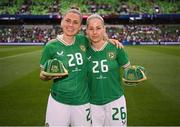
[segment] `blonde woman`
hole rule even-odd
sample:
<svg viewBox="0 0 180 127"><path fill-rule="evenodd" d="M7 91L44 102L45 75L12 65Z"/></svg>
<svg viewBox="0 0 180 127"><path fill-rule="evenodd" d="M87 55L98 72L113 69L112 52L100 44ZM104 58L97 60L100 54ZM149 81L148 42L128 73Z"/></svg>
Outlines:
<svg viewBox="0 0 180 127"><path fill-rule="evenodd" d="M106 32L105 30L104 21L102 17L96 14L92 14L94 15L89 16L87 20L87 27L86 32L91 44L90 48L88 48L87 55L89 60L88 69L88 81L90 92L91 113L92 119L92 125L95 126L127 126L127 114L126 103L124 93L121 82L120 81L120 69L121 67L125 68L129 66L130 64L128 57L124 49L122 48L117 48L112 44L105 40L103 36Z"/></svg>

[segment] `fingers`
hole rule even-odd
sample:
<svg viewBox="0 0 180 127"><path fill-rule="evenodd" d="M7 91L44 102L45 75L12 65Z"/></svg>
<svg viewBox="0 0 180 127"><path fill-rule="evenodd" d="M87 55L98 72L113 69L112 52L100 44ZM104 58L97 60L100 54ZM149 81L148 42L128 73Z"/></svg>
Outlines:
<svg viewBox="0 0 180 127"><path fill-rule="evenodd" d="M52 79L55 79L62 78L62 76L53 76Z"/></svg>
<svg viewBox="0 0 180 127"><path fill-rule="evenodd" d="M110 39L110 43L114 44L117 48L124 48L123 44L118 41L119 40L114 39Z"/></svg>
<svg viewBox="0 0 180 127"><path fill-rule="evenodd" d="M40 79L45 81L53 79L52 78L52 76L46 76L44 73L44 71L41 71L40 74Z"/></svg>
<svg viewBox="0 0 180 127"><path fill-rule="evenodd" d="M124 48L123 44L118 41L119 40L114 39L114 40L116 47L122 49L120 48Z"/></svg>
<svg viewBox="0 0 180 127"><path fill-rule="evenodd" d="M118 45L119 43L118 48L124 48L123 44L119 42Z"/></svg>
<svg viewBox="0 0 180 127"><path fill-rule="evenodd" d="M53 76L55 75L51 76L47 75L44 71L41 71L40 74L40 79L46 81L54 79L52 80L56 79L64 77L62 76L64 75Z"/></svg>

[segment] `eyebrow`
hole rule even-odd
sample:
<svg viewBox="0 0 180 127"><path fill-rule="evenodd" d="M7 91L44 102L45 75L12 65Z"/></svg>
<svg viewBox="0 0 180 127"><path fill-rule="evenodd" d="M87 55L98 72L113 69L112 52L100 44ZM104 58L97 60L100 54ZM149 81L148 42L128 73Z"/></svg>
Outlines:
<svg viewBox="0 0 180 127"><path fill-rule="evenodd" d="M70 20L77 21L78 23L79 20L74 19L76 20L69 18L64 19L66 20Z"/></svg>

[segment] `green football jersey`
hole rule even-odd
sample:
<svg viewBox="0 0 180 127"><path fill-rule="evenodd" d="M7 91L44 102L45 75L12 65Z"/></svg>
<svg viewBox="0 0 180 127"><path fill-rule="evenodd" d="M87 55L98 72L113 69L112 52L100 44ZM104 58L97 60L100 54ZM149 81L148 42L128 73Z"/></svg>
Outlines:
<svg viewBox="0 0 180 127"><path fill-rule="evenodd" d="M129 64L128 56L123 48L116 48L113 44L106 42L101 50L98 51L92 48L92 47L88 49L87 54L88 60L89 58L88 69L88 80L90 92L90 101L92 104L101 105L111 102L117 99L124 94L124 93L121 82L120 75L120 68Z"/></svg>
<svg viewBox="0 0 180 127"><path fill-rule="evenodd" d="M89 93L87 81L87 64L88 60L87 59L86 50L88 45L88 41L86 37L79 35L75 36L75 40L73 44L72 45L68 45L64 43L62 39L59 37L62 35L58 35L57 38L47 43L43 51L41 60L40 62L41 68L44 68L45 62L50 59L54 59L55 58L59 60L63 63L65 67L68 71L68 76L64 76L63 78L55 79L51 88L51 94L54 99L62 103L68 104L71 105L80 105L89 102Z"/></svg>

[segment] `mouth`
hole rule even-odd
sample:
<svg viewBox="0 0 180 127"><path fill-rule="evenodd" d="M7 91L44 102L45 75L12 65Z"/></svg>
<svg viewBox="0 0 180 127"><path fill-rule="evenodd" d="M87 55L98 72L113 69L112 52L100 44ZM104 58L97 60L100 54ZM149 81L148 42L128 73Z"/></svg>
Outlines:
<svg viewBox="0 0 180 127"><path fill-rule="evenodd" d="M67 29L67 31L72 32L75 30L73 29Z"/></svg>
<svg viewBox="0 0 180 127"><path fill-rule="evenodd" d="M70 32L73 32L74 30L74 28L70 27L66 27L66 30Z"/></svg>
<svg viewBox="0 0 180 127"><path fill-rule="evenodd" d="M98 36L92 36L92 38L98 38Z"/></svg>

